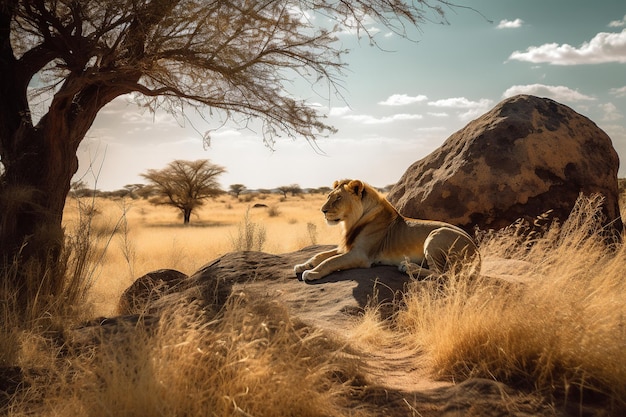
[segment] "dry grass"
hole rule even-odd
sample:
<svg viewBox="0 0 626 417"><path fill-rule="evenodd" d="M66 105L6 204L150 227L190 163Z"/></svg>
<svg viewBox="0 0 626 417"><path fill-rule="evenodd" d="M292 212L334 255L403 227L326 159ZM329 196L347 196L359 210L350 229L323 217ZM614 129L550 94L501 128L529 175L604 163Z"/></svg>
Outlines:
<svg viewBox="0 0 626 417"><path fill-rule="evenodd" d="M162 316L156 328L128 327L126 337L121 338L108 334L97 347L90 347L63 357L55 358L41 353L38 357L48 356L47 371L55 374L35 373L29 381L30 389L14 399L14 411L8 415L71 416L235 416L359 416L347 409L344 403L351 388L346 377L357 373L353 361L338 354L338 347L320 333L292 320L280 305L233 299L217 317L206 317L204 312L194 305L174 306Z"/></svg>
<svg viewBox="0 0 626 417"><path fill-rule="evenodd" d="M80 255L71 262L84 262L80 291L91 288L87 302L78 306L80 311L51 310L46 317L24 324L11 319L11 311L4 311L0 339L0 370L23 369L25 385L15 394L0 398L0 411L10 416L145 416L321 416L366 415L365 411L347 409L347 401L355 396L349 381L359 377L352 356L341 353L345 349L327 336L298 322L277 304L236 298L230 300L224 310L211 317L193 305L173 306L152 329L130 325L124 338L107 335L98 345L75 350L51 342L50 331L65 333L85 315L114 314L119 294L139 275L161 268L173 268L189 274L216 257L231 250L243 223L261 225L267 231L263 250L277 253L295 250L312 243L336 243L339 231L324 225L319 210L323 196L308 196L281 201L273 196L262 201L268 208L248 208L255 203L224 197L206 205L186 228L175 212L140 201L98 200L68 203L65 229ZM461 273L442 282L415 282L408 291L393 326L380 322L374 305L347 333L352 344L371 352L392 352L395 345L412 346L433 377L460 381L474 376L493 379L562 401L581 402L600 396L618 409L626 409L626 279L626 250L620 243L612 254L600 239L598 199L583 199L569 220L564 225L553 225L544 236L526 236L519 226L484 236L479 244L482 255L515 261L513 274L521 283L507 283L487 278L470 279Z"/></svg>
<svg viewBox="0 0 626 417"><path fill-rule="evenodd" d="M600 199L581 199L569 220L562 225L552 225L544 237L526 237L517 226L486 237L480 247L483 256L498 256L517 261L518 269L515 274L523 283L508 284L484 277L473 281L462 275L450 277L445 283L415 283L406 298L406 308L398 317L399 326L407 333L427 360L432 374L438 378L461 380L471 377L481 377L493 379L542 393L560 400L568 399L582 402L599 394L619 407L626 407L626 282L626 253L623 245L618 245L615 253L611 253L602 241L599 217Z"/></svg>
<svg viewBox="0 0 626 417"><path fill-rule="evenodd" d="M181 218L174 209L153 205L144 200L68 199L64 221L67 231L71 235L81 216L91 215L91 233L99 258L94 276L91 300L99 315L110 315L115 313L116 303L120 295L136 278L152 271L164 268L175 269L187 274L192 274L205 264L226 253L236 250L260 250L272 253L283 253L297 250L312 244L335 244L339 238L339 230L326 225L319 210L326 196L317 194L284 199L280 196L274 195L236 199L230 196L223 196L208 202L192 214L191 225L184 226ZM267 206L254 208L257 203Z"/></svg>

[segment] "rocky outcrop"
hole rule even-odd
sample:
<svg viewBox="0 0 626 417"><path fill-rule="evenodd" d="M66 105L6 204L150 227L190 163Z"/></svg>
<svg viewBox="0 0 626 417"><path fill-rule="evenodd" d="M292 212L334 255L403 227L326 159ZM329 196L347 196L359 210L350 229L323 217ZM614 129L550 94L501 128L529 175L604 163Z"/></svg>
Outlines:
<svg viewBox="0 0 626 417"><path fill-rule="evenodd" d="M386 311L384 306L390 306L393 299L398 297L411 278L391 266L378 266L373 268L339 271L325 278L307 284L296 278L293 269L295 264L304 262L316 253L332 248L332 246L315 245L295 252L281 254L247 251L227 253L202 267L193 275L170 288L158 287L162 291L126 291L119 304L128 305L131 299L147 313L154 314L180 301L199 301L208 308L219 310L233 294L244 294L248 297L272 299L287 307L291 313L300 317L305 321L328 328L330 323L338 324L353 319L354 315L361 313L370 302L382 303L381 314L390 316L394 311ZM141 277L133 286L137 288L145 288L146 277ZM125 314L133 314L139 311L121 310ZM154 294L152 298L146 298L147 294ZM129 299L127 295L133 293L133 297Z"/></svg>
<svg viewBox="0 0 626 417"><path fill-rule="evenodd" d="M617 175L619 161L610 139L595 123L566 106L549 99L525 95L520 95L504 100L488 112L449 137L442 146L426 157L412 164L390 192L388 198L403 214L410 217L443 220L460 226L469 231L477 226L481 229L501 229L521 218L533 222L535 218L549 211L547 220L555 218L565 221L580 194L601 194L605 199L603 211L606 218L605 223L612 231L622 233L622 222L620 217Z"/></svg>

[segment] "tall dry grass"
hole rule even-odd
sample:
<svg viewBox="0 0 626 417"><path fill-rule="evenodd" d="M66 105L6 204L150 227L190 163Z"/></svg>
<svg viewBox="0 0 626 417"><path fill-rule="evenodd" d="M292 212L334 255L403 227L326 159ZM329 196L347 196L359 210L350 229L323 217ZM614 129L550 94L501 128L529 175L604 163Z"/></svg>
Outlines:
<svg viewBox="0 0 626 417"><path fill-rule="evenodd" d="M528 235L519 224L488 236L479 244L482 257L507 259L514 268L515 282L508 283L484 277L472 280L462 274L450 277L443 283L415 282L406 298L406 308L398 315L398 324L417 346L435 377L456 380L472 377L484 377L535 390L561 401L584 401L600 396L619 408L626 409L626 279L626 251L621 243L607 249L601 224L601 199L581 197L568 220L562 224L553 224L543 236Z"/></svg>
<svg viewBox="0 0 626 417"><path fill-rule="evenodd" d="M233 299L217 317L208 317L196 305L174 306L163 315L154 329L128 327L127 337L119 338L109 335L100 345L75 352L71 358L58 358L53 369L57 374L45 376L38 375L30 381L30 390L14 400L16 407L8 415L73 416L79 415L92 417L121 416L359 416L358 412L347 409L345 401L350 391L349 377L356 374L354 362L339 354L339 347L322 334L295 321L288 316L284 308L274 303L249 302L244 299Z"/></svg>

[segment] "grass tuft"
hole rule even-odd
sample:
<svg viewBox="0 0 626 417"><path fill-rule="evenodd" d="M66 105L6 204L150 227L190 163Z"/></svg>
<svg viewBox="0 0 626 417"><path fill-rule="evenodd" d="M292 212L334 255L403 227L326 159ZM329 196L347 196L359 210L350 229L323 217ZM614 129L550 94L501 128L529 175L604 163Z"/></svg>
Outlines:
<svg viewBox="0 0 626 417"><path fill-rule="evenodd" d="M442 283L415 282L405 300L406 308L398 317L399 326L415 341L428 360L431 372L436 377L456 380L474 377L483 377L530 389L564 400L575 398L579 401L600 396L618 407L626 407L626 322L626 281L622 278L626 266L626 251L622 245L607 249L602 232L600 208L602 201L596 197L581 197L568 220L563 224L552 224L543 236L527 236L514 227L488 237L480 246L483 257L504 256L518 266L515 274L521 282L508 282L483 277L473 281L461 275L453 276Z"/></svg>
<svg viewBox="0 0 626 417"><path fill-rule="evenodd" d="M235 251L260 251L262 250L266 240L266 230L264 226L251 220L250 215L250 206L246 211L242 222L239 224L237 236L231 236L232 248Z"/></svg>

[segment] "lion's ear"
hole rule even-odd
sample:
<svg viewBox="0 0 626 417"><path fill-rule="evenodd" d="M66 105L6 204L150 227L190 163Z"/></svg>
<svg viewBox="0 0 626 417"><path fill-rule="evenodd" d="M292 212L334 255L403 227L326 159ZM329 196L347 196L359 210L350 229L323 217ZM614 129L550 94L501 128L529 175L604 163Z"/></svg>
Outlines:
<svg viewBox="0 0 626 417"><path fill-rule="evenodd" d="M353 180L349 182L347 187L358 196L361 197L365 186L363 182L359 180Z"/></svg>
<svg viewBox="0 0 626 417"><path fill-rule="evenodd" d="M337 188L337 187L340 183L340 181L339 180L335 180L333 184L333 189Z"/></svg>

